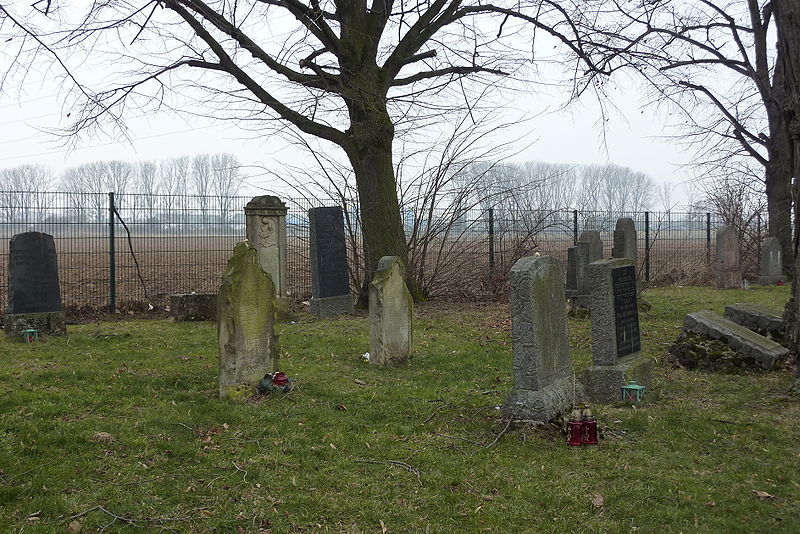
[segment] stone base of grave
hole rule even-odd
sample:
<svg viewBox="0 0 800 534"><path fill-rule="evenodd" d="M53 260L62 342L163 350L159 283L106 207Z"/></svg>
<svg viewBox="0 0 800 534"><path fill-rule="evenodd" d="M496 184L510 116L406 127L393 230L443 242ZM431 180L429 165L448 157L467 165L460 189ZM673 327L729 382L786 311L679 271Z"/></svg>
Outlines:
<svg viewBox="0 0 800 534"><path fill-rule="evenodd" d="M169 295L169 299L170 313L176 322L203 321L216 321L217 295L214 293L193 293L191 294L175 294Z"/></svg>
<svg viewBox="0 0 800 534"><path fill-rule="evenodd" d="M506 418L511 417L516 420L520 420L546 423L567 412L575 402L579 402L583 396L583 388L580 383L575 383L571 376L559 379L539 390L512 389L502 408L503 413Z"/></svg>
<svg viewBox="0 0 800 534"><path fill-rule="evenodd" d="M774 285L780 282L786 282L786 277L782 275L762 276L764 275L758 277L758 282L757 280L758 285Z"/></svg>
<svg viewBox="0 0 800 534"><path fill-rule="evenodd" d="M313 316L321 318L332 317L353 312L353 299L350 294L332 297L318 298L313 298L309 300L310 308L310 312Z"/></svg>
<svg viewBox="0 0 800 534"><path fill-rule="evenodd" d="M587 294L583 295L575 293L567 299L570 307L575 308L584 308L589 309L591 296Z"/></svg>
<svg viewBox="0 0 800 534"><path fill-rule="evenodd" d="M782 331L784 325L781 313L755 304L747 303L738 303L725 306L724 317L740 325L761 335L780 342Z"/></svg>
<svg viewBox="0 0 800 534"><path fill-rule="evenodd" d="M61 336L66 335L66 316L64 311L58 312L33 313L21 314L5 314L4 319L4 332L7 337L15 337L20 336L22 331L28 329L34 329L38 330L40 335L51 336Z"/></svg>
<svg viewBox="0 0 800 534"><path fill-rule="evenodd" d="M589 402L605 404L621 400L621 387L627 384L629 380L636 380L638 384L650 388L652 383L652 360L648 358L634 357L612 366L592 366L585 370L582 380L586 397Z"/></svg>
<svg viewBox="0 0 800 534"><path fill-rule="evenodd" d="M716 289L740 289L742 286L742 274L740 270L732 270L730 271L716 272Z"/></svg>

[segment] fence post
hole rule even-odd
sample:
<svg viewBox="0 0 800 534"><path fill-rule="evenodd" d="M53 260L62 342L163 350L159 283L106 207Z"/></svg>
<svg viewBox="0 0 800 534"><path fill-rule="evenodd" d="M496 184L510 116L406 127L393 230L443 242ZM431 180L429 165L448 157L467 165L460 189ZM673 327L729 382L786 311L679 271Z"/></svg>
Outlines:
<svg viewBox="0 0 800 534"><path fill-rule="evenodd" d="M489 266L490 274L494 274L495 262L495 254L494 231L494 217L493 208L488 208L488 223L489 245L489 251L488 249L489 257Z"/></svg>
<svg viewBox="0 0 800 534"><path fill-rule="evenodd" d="M578 241L579 230L578 225L578 210L573 210L573 244L576 245Z"/></svg>
<svg viewBox="0 0 800 534"><path fill-rule="evenodd" d="M116 309L116 276L115 253L115 201L113 192L108 192L109 204L109 278L109 311L113 314Z"/></svg>
<svg viewBox="0 0 800 534"><path fill-rule="evenodd" d="M711 216L710 212L706 212L706 258L707 263L710 263L711 255Z"/></svg>
<svg viewBox="0 0 800 534"><path fill-rule="evenodd" d="M650 236L649 211L646 211L644 215L645 215L645 275L645 281L650 282Z"/></svg>

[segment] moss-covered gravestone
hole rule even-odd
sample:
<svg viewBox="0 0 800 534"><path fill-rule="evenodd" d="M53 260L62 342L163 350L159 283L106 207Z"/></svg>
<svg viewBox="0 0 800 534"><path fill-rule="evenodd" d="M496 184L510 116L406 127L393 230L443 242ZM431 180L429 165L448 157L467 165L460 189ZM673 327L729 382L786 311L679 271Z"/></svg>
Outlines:
<svg viewBox="0 0 800 534"><path fill-rule="evenodd" d="M217 313L220 360L219 377L219 393L221 398L244 398L255 392L258 384L265 374L277 371L278 351L278 340L274 332L277 304L274 284L259 262L258 252L247 240L236 245L232 256L227 264L217 299Z"/></svg>
<svg viewBox="0 0 800 534"><path fill-rule="evenodd" d="M404 266L397 256L385 256L379 261L377 270L369 287L370 356L370 363L380 365L402 362L408 358L412 349L412 322L413 300L405 283Z"/></svg>
<svg viewBox="0 0 800 534"><path fill-rule="evenodd" d="M572 381L570 356L567 337L566 305L561 296L562 276L558 261L548 256L520 258L510 271L514 386L502 408L505 416L516 419L546 422L565 412L582 393Z"/></svg>

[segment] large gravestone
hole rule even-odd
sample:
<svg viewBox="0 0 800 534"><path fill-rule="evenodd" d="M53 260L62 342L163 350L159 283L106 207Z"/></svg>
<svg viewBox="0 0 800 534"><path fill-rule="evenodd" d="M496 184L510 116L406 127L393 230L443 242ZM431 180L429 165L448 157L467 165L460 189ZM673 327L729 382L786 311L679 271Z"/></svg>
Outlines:
<svg viewBox="0 0 800 534"><path fill-rule="evenodd" d="M639 356L641 349L635 267L630 258L622 258L597 261L589 265L589 282L592 288L591 299L592 366L586 370L583 380L587 396L592 402L611 402L621 398L621 386L627 383L625 379L636 379L640 385L650 386L652 362Z"/></svg>
<svg viewBox="0 0 800 534"><path fill-rule="evenodd" d="M760 261L760 275L757 282L762 285L772 285L786 280L783 270L782 259L782 249L778 238L772 237L768 237L763 240L762 245Z"/></svg>
<svg viewBox="0 0 800 534"><path fill-rule="evenodd" d="M405 269L400 259L394 255L381 258L369 288L370 354L370 364L385 365L404 361L410 356L412 348L412 328L413 300L405 282Z"/></svg>
<svg viewBox="0 0 800 534"><path fill-rule="evenodd" d="M603 258L603 245L598 231L583 231L576 245L568 248L567 284L565 294L572 307L589 307L589 297L591 290L588 281L587 269L589 264Z"/></svg>
<svg viewBox="0 0 800 534"><path fill-rule="evenodd" d="M520 258L510 271L514 386L502 408L506 416L518 419L546 422L566 411L581 395L582 391L572 378L567 332L566 308L560 294L562 275L557 260L548 256Z"/></svg>
<svg viewBox="0 0 800 534"><path fill-rule="evenodd" d="M742 283L742 274L740 268L739 235L735 227L731 226L721 226L716 233L716 258L715 273L716 289L737 289L741 287Z"/></svg>
<svg viewBox="0 0 800 534"><path fill-rule="evenodd" d="M262 268L258 258L258 251L247 240L236 245L226 267L217 299L218 338L220 359L219 376L219 394L221 398L240 399L254 393L259 382L266 374L277 370L278 352L278 340L274 332L277 304L274 285L270 277Z"/></svg>
<svg viewBox="0 0 800 534"><path fill-rule="evenodd" d="M631 258L635 267L637 258L637 235L634 222L631 218L620 218L617 221L613 235L612 258Z"/></svg>
<svg viewBox="0 0 800 534"><path fill-rule="evenodd" d="M13 236L10 242L10 249L8 273L8 303L4 320L4 331L7 336L16 336L25 329L35 329L45 335L66 335L66 321L61 299L56 251L53 236L39 232L27 232Z"/></svg>
<svg viewBox="0 0 800 534"><path fill-rule="evenodd" d="M350 292L348 267L342 208L336 207L313 208L309 210L310 236L310 253L312 288L312 297L310 301L310 312L317 317L327 317L353 312L353 300Z"/></svg>
<svg viewBox="0 0 800 534"><path fill-rule="evenodd" d="M278 197L268 195L253 197L244 207L246 226L246 238L257 250L260 263L265 272L269 274L274 284L279 306L278 313L279 317L284 318L288 316L289 304L287 278L287 244L286 219L287 207Z"/></svg>

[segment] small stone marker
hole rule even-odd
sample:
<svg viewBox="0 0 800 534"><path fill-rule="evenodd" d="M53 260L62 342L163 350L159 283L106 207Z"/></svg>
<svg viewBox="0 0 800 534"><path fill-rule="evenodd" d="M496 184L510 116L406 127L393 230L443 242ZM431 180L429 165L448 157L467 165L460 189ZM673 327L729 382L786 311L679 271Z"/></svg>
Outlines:
<svg viewBox="0 0 800 534"><path fill-rule="evenodd" d="M782 361L788 354L789 350L778 343L756 333L709 310L703 310L686 315L683 328L686 332L698 334L714 339L723 339L746 360L750 360L758 367L765 370L771 370L777 362Z"/></svg>
<svg viewBox="0 0 800 534"><path fill-rule="evenodd" d="M716 233L716 268L715 272L717 289L737 289L742 287L742 276L740 268L739 239L737 230L732 226L721 226Z"/></svg>
<svg viewBox="0 0 800 534"><path fill-rule="evenodd" d="M550 256L523 257L515 263L510 272L514 385L503 407L504 416L519 419L546 422L563 413L582 395L582 389L572 380L567 332L566 308L560 294L562 275L558 262Z"/></svg>
<svg viewBox="0 0 800 534"><path fill-rule="evenodd" d="M313 208L309 210L310 236L310 251L312 290L312 297L310 301L310 312L316 317L329 317L353 311L353 300L350 292L348 267L343 216L341 207L331 207Z"/></svg>
<svg viewBox="0 0 800 534"><path fill-rule="evenodd" d="M205 321L216 321L217 295L212 293L191 293L189 294L175 294L169 295L169 300L170 314L176 322Z"/></svg>
<svg viewBox="0 0 800 534"><path fill-rule="evenodd" d="M652 362L639 356L641 350L635 268L630 258L619 258L594 262L589 265L589 283L592 288L591 298L592 366L584 373L584 385L587 396L593 402L611 402L621 398L621 387L631 379L637 380L640 385L650 387Z"/></svg>
<svg viewBox="0 0 800 534"><path fill-rule="evenodd" d="M759 334L772 339L781 339L784 324L781 312L777 312L765 307L749 303L737 303L725 306L724 315L726 318Z"/></svg>
<svg viewBox="0 0 800 534"><path fill-rule="evenodd" d="M377 270L369 287L370 354L370 364L385 365L404 361L410 356L412 348L412 328L413 300L405 282L405 269L400 259L395 256L385 256L379 261Z"/></svg>
<svg viewBox="0 0 800 534"><path fill-rule="evenodd" d="M589 307L589 295L591 291L588 284L587 269L590 263L602 259L603 255L603 247L599 232L595 231L583 231L576 245L568 248L567 284L565 294L571 305L577 307Z"/></svg>
<svg viewBox="0 0 800 534"><path fill-rule="evenodd" d="M781 282L785 282L786 278L783 271L782 260L782 249L778 238L772 237L768 237L763 240L762 245L760 261L760 275L757 282L761 285L772 285Z"/></svg>
<svg viewBox="0 0 800 534"><path fill-rule="evenodd" d="M276 196L266 195L254 197L244 207L246 226L246 238L257 250L260 263L265 272L269 274L274 283L279 306L278 314L280 318L288 317L289 304L287 278L287 241L286 220L287 206Z"/></svg>
<svg viewBox="0 0 800 534"><path fill-rule="evenodd" d="M266 373L277 371L278 341L273 329L276 318L277 305L274 286L270 277L261 267L258 257L258 251L247 240L237 244L226 266L218 296L217 318L220 360L219 377L219 398L241 399L255 393L257 385Z"/></svg>
<svg viewBox="0 0 800 534"><path fill-rule="evenodd" d="M634 221L629 218L620 218L617 221L613 235L612 258L631 258L635 267L637 258L637 235Z"/></svg>
<svg viewBox="0 0 800 534"><path fill-rule="evenodd" d="M66 335L66 320L61 299L57 258L54 239L51 235L39 232L27 232L12 236L10 243L10 250L8 270L8 302L4 319L5 335L15 337L25 330L34 329L43 335Z"/></svg>

